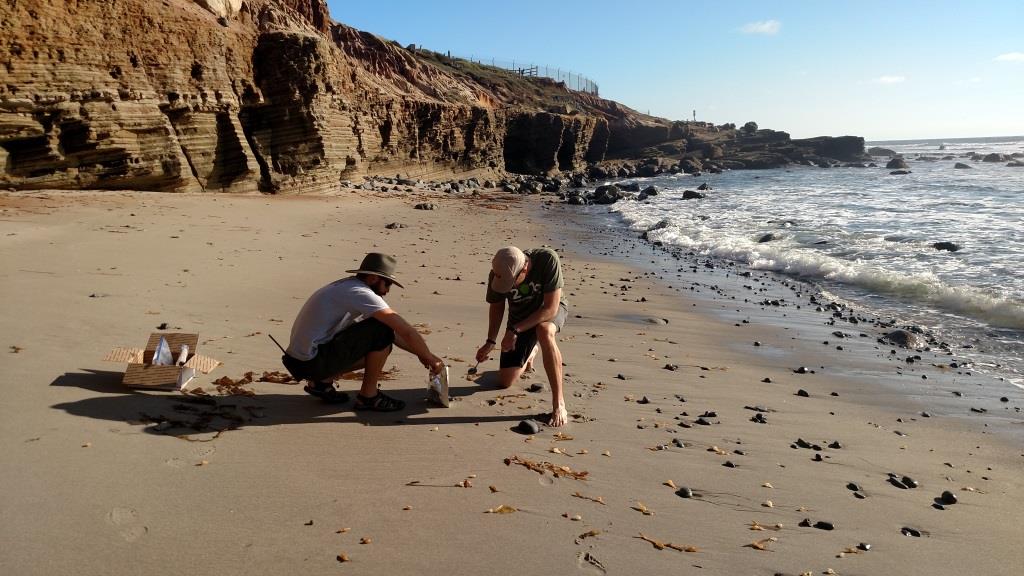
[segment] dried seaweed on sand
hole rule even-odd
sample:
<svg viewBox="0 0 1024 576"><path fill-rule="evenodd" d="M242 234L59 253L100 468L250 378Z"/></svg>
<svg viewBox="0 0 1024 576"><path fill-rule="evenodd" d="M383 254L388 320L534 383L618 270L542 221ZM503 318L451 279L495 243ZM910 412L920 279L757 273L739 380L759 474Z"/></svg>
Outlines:
<svg viewBox="0 0 1024 576"><path fill-rule="evenodd" d="M565 476L582 481L586 481L589 472L585 471L575 471L567 466L562 466L545 461L536 462L515 455L503 461L507 465L517 464L525 467L542 475L548 470L557 478Z"/></svg>
<svg viewBox="0 0 1024 576"><path fill-rule="evenodd" d="M650 543L658 550L663 550L667 548L682 552L694 553L699 552L699 549L693 546L688 546L674 544L670 542L663 542L640 533L639 536L635 536L634 538L640 539Z"/></svg>

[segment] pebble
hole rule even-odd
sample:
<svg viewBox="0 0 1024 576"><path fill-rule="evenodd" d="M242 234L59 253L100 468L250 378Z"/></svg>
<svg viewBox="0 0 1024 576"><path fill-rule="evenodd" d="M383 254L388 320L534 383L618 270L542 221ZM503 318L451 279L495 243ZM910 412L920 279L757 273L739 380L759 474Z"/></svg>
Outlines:
<svg viewBox="0 0 1024 576"><path fill-rule="evenodd" d="M650 400L645 396L644 395L641 399L637 400L637 403L640 404L649 404L650 402Z"/></svg>
<svg viewBox="0 0 1024 576"><path fill-rule="evenodd" d="M824 521L818 521L812 526L822 530L834 530L834 526L833 523Z"/></svg>
<svg viewBox="0 0 1024 576"><path fill-rule="evenodd" d="M796 394L797 396L804 397L808 397L810 396L808 392L807 391L803 389L799 389Z"/></svg>
<svg viewBox="0 0 1024 576"><path fill-rule="evenodd" d="M726 461L723 465L725 467L733 468L737 468L738 466L730 461Z"/></svg>
<svg viewBox="0 0 1024 576"><path fill-rule="evenodd" d="M749 420L756 423L764 424L768 423L762 413L757 413Z"/></svg>
<svg viewBox="0 0 1024 576"><path fill-rule="evenodd" d="M854 492L854 496L858 499L865 499L866 497L863 493L859 492Z"/></svg>
<svg viewBox="0 0 1024 576"><path fill-rule="evenodd" d="M760 341L756 341L752 344L756 347L758 347L762 345Z"/></svg>
<svg viewBox="0 0 1024 576"><path fill-rule="evenodd" d="M693 491L688 487L682 486L676 491L676 495L682 498L688 499L693 497Z"/></svg>
<svg viewBox="0 0 1024 576"><path fill-rule="evenodd" d="M699 417L695 422L696 424L701 425L710 425L711 423L706 420L702 417Z"/></svg>
<svg viewBox="0 0 1024 576"><path fill-rule="evenodd" d="M909 527L901 527L901 533L906 536L920 537L921 535L920 531L916 529Z"/></svg>
<svg viewBox="0 0 1024 576"><path fill-rule="evenodd" d="M958 503L958 499L956 495L950 491L943 491L940 497L942 504L948 505L952 505Z"/></svg>
<svg viewBox="0 0 1024 576"><path fill-rule="evenodd" d="M901 479L902 484L903 484L908 488L915 488L919 487L919 483L911 477L907 476L903 476Z"/></svg>
<svg viewBox="0 0 1024 576"><path fill-rule="evenodd" d="M535 383L530 385L527 389L528 392L540 392L544 390L544 386L539 383Z"/></svg>
<svg viewBox="0 0 1024 576"><path fill-rule="evenodd" d="M814 455L813 461L820 462L822 461L822 457L820 453Z"/></svg>
<svg viewBox="0 0 1024 576"><path fill-rule="evenodd" d="M766 377L762 379L763 384L764 383L772 383L772 379L770 377Z"/></svg>
<svg viewBox="0 0 1024 576"><path fill-rule="evenodd" d="M861 488L858 484L851 482L846 485L846 489L853 491L859 491L862 489Z"/></svg>
<svg viewBox="0 0 1024 576"><path fill-rule="evenodd" d="M684 448L686 447L685 443L681 440L677 438L673 438L672 440L672 444L679 448Z"/></svg>
<svg viewBox="0 0 1024 576"><path fill-rule="evenodd" d="M535 420L530 419L521 421L516 428L516 431L525 435L532 435L540 432L540 424Z"/></svg>
<svg viewBox="0 0 1024 576"><path fill-rule="evenodd" d="M898 479L894 477L890 477L888 480L890 483L898 488L902 489L906 489L909 487L904 484Z"/></svg>
<svg viewBox="0 0 1024 576"><path fill-rule="evenodd" d="M1003 396L1005 397L1000 397L1000 402L1005 402L1003 403L1009 402L1009 401L1008 397Z"/></svg>
<svg viewBox="0 0 1024 576"><path fill-rule="evenodd" d="M808 368L805 367L805 366L801 366L794 370L793 371L794 373L801 374L805 374L809 372Z"/></svg>
<svg viewBox="0 0 1024 576"><path fill-rule="evenodd" d="M871 548L871 544L862 542L857 545L857 548L863 551L869 551Z"/></svg>
<svg viewBox="0 0 1024 576"><path fill-rule="evenodd" d="M842 446L838 441L834 441L828 445L829 448L834 449L840 449L843 447Z"/></svg>

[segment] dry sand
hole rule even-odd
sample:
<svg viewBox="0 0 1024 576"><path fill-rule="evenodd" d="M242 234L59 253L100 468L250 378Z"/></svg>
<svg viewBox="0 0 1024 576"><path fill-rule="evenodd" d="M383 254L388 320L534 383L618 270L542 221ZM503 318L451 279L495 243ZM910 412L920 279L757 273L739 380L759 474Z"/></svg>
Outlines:
<svg viewBox="0 0 1024 576"><path fill-rule="evenodd" d="M848 339L843 354L781 309L744 306L734 291L757 282L756 299L792 291L773 279L742 279L663 269L653 249L568 224L562 208L515 196L450 197L349 191L330 197L258 197L42 192L0 195L4 400L0 405L0 573L5 574L626 574L1018 574L1024 564L1023 484L1018 396L982 415L965 415L975 384L961 372L898 366L869 338ZM449 410L424 404L426 374L413 356L396 351L383 387L410 403L401 414L364 414L322 404L295 385L258 382L244 386L253 396L215 396L212 403L198 403L177 393L129 391L119 384L123 366L100 361L113 346L141 346L158 325L200 334L199 351L225 363L193 383L216 395L213 379L282 369L268 332L284 342L294 316L308 294L356 264L370 250L395 253L405 290L393 289L388 302L423 332L433 351L450 361L454 401ZM519 420L550 408L548 392L526 393L529 384L545 383L542 370L508 391L489 386L497 361L483 363L478 378L466 378L469 362L486 335L484 281L491 252L509 242L526 248L548 244L562 251L570 318L561 338L571 424L527 438L510 430ZM942 386L963 388L965 402L936 410L915 383L923 373ZM541 473L504 460L515 457L586 473L585 479ZM916 479L918 489L899 489L886 481L889 471ZM939 511L933 501L946 489L957 493L960 502ZM805 519L832 523L834 530L798 526ZM764 407L767 425L750 421L756 412L744 407ZM691 488L694 498L682 499L668 483ZM791 448L799 437L823 450ZM423 200L438 204L433 212L412 209ZM861 487L862 500L846 487L851 481ZM485 513L505 505L514 513Z"/></svg>

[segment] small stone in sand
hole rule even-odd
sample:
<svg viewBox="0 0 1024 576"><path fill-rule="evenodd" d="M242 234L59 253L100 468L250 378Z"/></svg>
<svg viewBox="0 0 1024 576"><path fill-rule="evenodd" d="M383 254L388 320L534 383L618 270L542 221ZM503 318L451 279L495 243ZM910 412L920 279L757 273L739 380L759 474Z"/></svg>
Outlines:
<svg viewBox="0 0 1024 576"><path fill-rule="evenodd" d="M857 545L857 548L863 551L869 551L871 548L871 544L862 542Z"/></svg>
<svg viewBox="0 0 1024 576"><path fill-rule="evenodd" d="M807 391L803 389L799 389L796 393L797 396L804 397L809 397L810 395Z"/></svg>
<svg viewBox="0 0 1024 576"><path fill-rule="evenodd" d="M943 491L939 499L942 504L949 505L955 504L959 501L956 495L950 491Z"/></svg>
<svg viewBox="0 0 1024 576"><path fill-rule="evenodd" d="M645 396L644 395L641 399L637 400L637 403L640 404L649 404L650 402L650 400Z"/></svg>
<svg viewBox="0 0 1024 576"><path fill-rule="evenodd" d="M796 369L793 370L794 373L801 374L805 374L809 372L808 368L805 367L805 366L801 366Z"/></svg>
<svg viewBox="0 0 1024 576"><path fill-rule="evenodd" d="M846 485L846 489L853 491L859 491L862 489L861 488L858 484L851 482Z"/></svg>
<svg viewBox="0 0 1024 576"><path fill-rule="evenodd" d="M536 420L528 419L520 422L514 430L525 435L532 435L540 432L540 424Z"/></svg>
<svg viewBox="0 0 1024 576"><path fill-rule="evenodd" d="M901 533L906 536L920 537L922 533L918 530L910 527L901 527Z"/></svg>
<svg viewBox="0 0 1024 576"><path fill-rule="evenodd" d="M902 484L903 484L908 488L915 488L919 487L919 483L911 477L907 476L903 476L901 479Z"/></svg>
<svg viewBox="0 0 1024 576"><path fill-rule="evenodd" d="M772 379L769 377L764 377L761 382L764 383L772 383Z"/></svg>
<svg viewBox="0 0 1024 576"><path fill-rule="evenodd" d="M677 496L688 499L693 497L693 491L688 487L682 486L675 492Z"/></svg>

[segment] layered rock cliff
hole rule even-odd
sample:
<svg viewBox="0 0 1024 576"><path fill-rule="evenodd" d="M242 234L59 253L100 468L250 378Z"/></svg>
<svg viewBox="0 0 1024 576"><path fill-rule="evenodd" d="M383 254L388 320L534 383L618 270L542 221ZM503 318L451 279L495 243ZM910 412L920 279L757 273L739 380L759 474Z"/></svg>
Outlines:
<svg viewBox="0 0 1024 576"><path fill-rule="evenodd" d="M0 9L0 186L12 188L86 188L226 192L281 192L331 190L341 181L363 176L399 174L428 179L515 172L538 174L580 170L607 157L646 153L644 148L675 140L676 157L719 130L644 116L616 103L570 90L551 80L520 77L508 72L399 45L331 21L324 0L7 0Z"/></svg>

